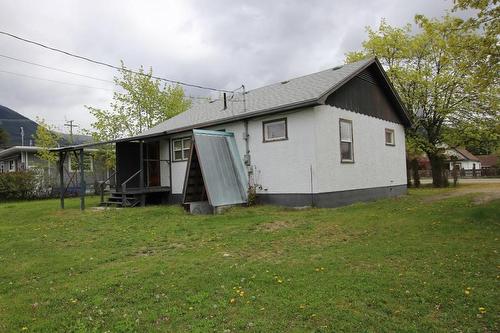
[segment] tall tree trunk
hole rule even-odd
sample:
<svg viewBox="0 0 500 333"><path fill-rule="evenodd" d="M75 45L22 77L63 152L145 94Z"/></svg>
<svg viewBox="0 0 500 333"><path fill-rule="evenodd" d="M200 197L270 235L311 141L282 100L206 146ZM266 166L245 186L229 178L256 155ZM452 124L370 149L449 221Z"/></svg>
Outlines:
<svg viewBox="0 0 500 333"><path fill-rule="evenodd" d="M416 188L420 187L420 182L419 167L417 158L413 158L411 162L411 164L413 176L414 185Z"/></svg>
<svg viewBox="0 0 500 333"><path fill-rule="evenodd" d="M429 159L431 166L433 182L432 182L434 187L442 187L447 186L447 179L445 180L446 175L444 173L444 158L441 154L437 154L432 152L427 152L427 155Z"/></svg>

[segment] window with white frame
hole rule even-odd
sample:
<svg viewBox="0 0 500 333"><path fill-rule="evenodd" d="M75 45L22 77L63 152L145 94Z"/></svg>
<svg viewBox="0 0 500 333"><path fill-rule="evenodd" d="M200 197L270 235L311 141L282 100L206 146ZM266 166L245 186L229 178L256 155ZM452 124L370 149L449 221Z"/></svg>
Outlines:
<svg viewBox="0 0 500 333"><path fill-rule="evenodd" d="M385 132L385 144L389 146L393 146L395 145L394 130L392 129L387 129L386 127Z"/></svg>
<svg viewBox="0 0 500 333"><path fill-rule="evenodd" d="M340 131L340 142L341 162L346 163L350 163L354 162L353 145L353 136L352 121L344 119L340 119L339 123Z"/></svg>
<svg viewBox="0 0 500 333"><path fill-rule="evenodd" d="M190 154L191 148L191 141L192 141L190 137L185 138L174 139L173 142L173 161L184 161L188 159Z"/></svg>
<svg viewBox="0 0 500 333"><path fill-rule="evenodd" d="M284 140L288 140L287 125L287 121L288 120L285 118L275 120L267 121L263 121L263 141L268 142Z"/></svg>

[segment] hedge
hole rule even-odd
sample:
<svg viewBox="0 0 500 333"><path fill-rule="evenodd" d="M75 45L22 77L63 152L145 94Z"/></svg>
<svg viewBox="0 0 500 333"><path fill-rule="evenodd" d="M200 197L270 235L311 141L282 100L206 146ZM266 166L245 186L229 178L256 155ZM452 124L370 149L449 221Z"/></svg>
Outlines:
<svg viewBox="0 0 500 333"><path fill-rule="evenodd" d="M38 182L39 184L38 178L36 173L32 171L20 171L14 172L0 173L0 201L11 200L18 200L31 199L37 197Z"/></svg>

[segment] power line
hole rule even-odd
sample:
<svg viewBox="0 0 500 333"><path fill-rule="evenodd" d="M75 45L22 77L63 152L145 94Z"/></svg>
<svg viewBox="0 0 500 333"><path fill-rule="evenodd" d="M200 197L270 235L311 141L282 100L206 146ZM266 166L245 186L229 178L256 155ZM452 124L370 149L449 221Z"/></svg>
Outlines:
<svg viewBox="0 0 500 333"><path fill-rule="evenodd" d="M62 84L67 85L79 87L109 91L113 92L114 90L98 87L83 85L67 82L49 79L45 78L37 77L20 73L13 72L2 70L0 70L0 73L4 73L6 74L18 76L20 77L32 79L46 81L54 83ZM186 98L194 100L201 100L208 101L211 99L207 97L193 96L184 96L184 98Z"/></svg>
<svg viewBox="0 0 500 333"><path fill-rule="evenodd" d="M26 39L4 31L0 31L0 35L1 34L20 40L24 42L36 45L52 51L58 52L72 57L86 61L103 66L111 68L118 70L123 70L131 73L149 77L163 81L175 84L196 88L207 90L223 92L232 93L232 91L210 87L173 80L156 76L150 75L124 68L122 68L100 61L76 54L46 45L32 40Z"/></svg>
<svg viewBox="0 0 500 333"><path fill-rule="evenodd" d="M28 64L44 68L61 72L65 73L79 76L91 79L105 82L114 83L113 81L99 78L87 75L69 71L62 69L48 66L28 61L1 54L0 53L0 57L6 58L12 60Z"/></svg>
<svg viewBox="0 0 500 333"><path fill-rule="evenodd" d="M66 82L49 79L32 76L8 71L0 70L0 73L4 73L17 76L28 78L32 79L46 81L61 84L74 86L92 89L97 89L114 92L112 91L115 91L110 89L100 87L96 87L84 85L82 85Z"/></svg>

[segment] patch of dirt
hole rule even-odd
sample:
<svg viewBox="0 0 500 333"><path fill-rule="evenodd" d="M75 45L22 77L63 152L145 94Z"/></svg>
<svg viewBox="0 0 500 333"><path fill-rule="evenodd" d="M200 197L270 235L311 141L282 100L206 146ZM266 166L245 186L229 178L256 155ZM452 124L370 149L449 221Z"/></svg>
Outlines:
<svg viewBox="0 0 500 333"><path fill-rule="evenodd" d="M273 221L268 223L262 224L259 227L260 230L268 232L272 232L277 231L283 229L290 228L291 226L290 222L286 221L279 220L277 221Z"/></svg>
<svg viewBox="0 0 500 333"><path fill-rule="evenodd" d="M434 202L450 198L471 194L476 194L473 199L473 203L477 205L487 203L496 199L500 199L500 185L496 186L480 187L466 187L454 189L452 191L436 195L430 196L424 199L424 202Z"/></svg>

